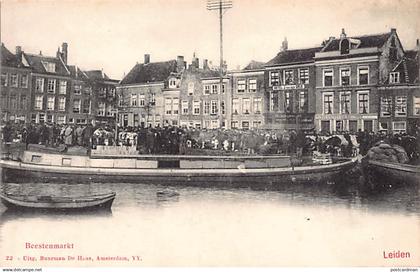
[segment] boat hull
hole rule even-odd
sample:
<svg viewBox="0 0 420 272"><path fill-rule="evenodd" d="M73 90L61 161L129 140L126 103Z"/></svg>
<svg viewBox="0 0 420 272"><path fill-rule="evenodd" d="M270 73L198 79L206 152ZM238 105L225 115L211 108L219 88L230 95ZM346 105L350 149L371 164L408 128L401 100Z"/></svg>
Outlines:
<svg viewBox="0 0 420 272"><path fill-rule="evenodd" d="M372 187L386 187L394 185L420 185L420 166L414 166L410 165L395 163L388 163L377 161L368 161L363 163L363 170L365 178Z"/></svg>
<svg viewBox="0 0 420 272"><path fill-rule="evenodd" d="M265 168L247 169L243 168L229 169L145 169L111 168L75 167L49 166L7 161L0 162L0 164L3 169L3 180L6 182L64 182L68 183L95 182L137 182L144 183L177 184L181 183L186 185L199 184L241 184L245 185L260 184L307 183L340 183L343 179L344 173L354 167L357 162L354 160L328 165L273 168Z"/></svg>
<svg viewBox="0 0 420 272"><path fill-rule="evenodd" d="M113 202L115 198L115 193L105 195L93 197L74 198L74 199L67 197L53 197L47 201L48 200L39 199L34 196L20 196L6 195L2 194L0 195L1 201L8 209L19 210L43 210L66 211L74 211L97 210L97 209L110 210Z"/></svg>

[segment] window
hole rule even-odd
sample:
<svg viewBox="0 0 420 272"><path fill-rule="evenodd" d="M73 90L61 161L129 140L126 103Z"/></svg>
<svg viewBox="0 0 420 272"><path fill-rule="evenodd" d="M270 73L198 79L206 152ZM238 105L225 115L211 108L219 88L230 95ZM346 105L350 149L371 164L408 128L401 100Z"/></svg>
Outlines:
<svg viewBox="0 0 420 272"><path fill-rule="evenodd" d="M242 121L242 129L247 130L249 129L249 121Z"/></svg>
<svg viewBox="0 0 420 272"><path fill-rule="evenodd" d="M91 87L86 87L83 89L83 93L86 95L90 96L92 92L90 91L92 91ZM107 93L105 89L104 96L105 97L106 97L106 93Z"/></svg>
<svg viewBox="0 0 420 272"><path fill-rule="evenodd" d="M369 68L367 67L359 67L358 70L358 84L361 85L365 85L369 84Z"/></svg>
<svg viewBox="0 0 420 272"><path fill-rule="evenodd" d="M397 122L393 122L393 132L396 133L405 133L406 131L406 122L404 121L401 121Z"/></svg>
<svg viewBox="0 0 420 272"><path fill-rule="evenodd" d="M2 73L1 76L1 85L3 86L7 86L7 73Z"/></svg>
<svg viewBox="0 0 420 272"><path fill-rule="evenodd" d="M42 110L43 108L43 96L41 95L36 95L35 98L35 102L34 106L35 110Z"/></svg>
<svg viewBox="0 0 420 272"><path fill-rule="evenodd" d="M211 103L211 114L214 115L218 114L218 101L216 100L212 100Z"/></svg>
<svg viewBox="0 0 420 272"><path fill-rule="evenodd" d="M257 114L261 114L262 110L262 98L260 97L256 97L255 99L254 97L253 105L254 113Z"/></svg>
<svg viewBox="0 0 420 272"><path fill-rule="evenodd" d="M309 69L300 69L299 71L299 75L300 83L303 84L309 84Z"/></svg>
<svg viewBox="0 0 420 272"><path fill-rule="evenodd" d="M61 94L65 95L67 91L67 81L63 80L61 80L60 83L59 90L59 94Z"/></svg>
<svg viewBox="0 0 420 272"><path fill-rule="evenodd" d="M413 113L415 115L420 115L420 97L413 97L413 110L414 108Z"/></svg>
<svg viewBox="0 0 420 272"><path fill-rule="evenodd" d="M350 85L350 68L342 68L344 69L340 69L340 82L341 86L345 86Z"/></svg>
<svg viewBox="0 0 420 272"><path fill-rule="evenodd" d="M57 116L57 123L60 124L64 124L65 122L65 116Z"/></svg>
<svg viewBox="0 0 420 272"><path fill-rule="evenodd" d="M280 77L279 76L279 71L271 71L269 75L270 75L270 81L269 81L271 86L278 86L280 82L279 81Z"/></svg>
<svg viewBox="0 0 420 272"><path fill-rule="evenodd" d="M166 98L165 101L165 112L167 115L171 115L172 113L172 99L170 98Z"/></svg>
<svg viewBox="0 0 420 272"><path fill-rule="evenodd" d="M204 108L203 113L207 115L210 113L210 105L209 101L204 101Z"/></svg>
<svg viewBox="0 0 420 272"><path fill-rule="evenodd" d="M155 93L151 93L150 102L150 104L151 102L153 106L154 105L156 101L155 98Z"/></svg>
<svg viewBox="0 0 420 272"><path fill-rule="evenodd" d="M245 114L249 114L251 109L251 102L249 98L246 98L242 99L242 113Z"/></svg>
<svg viewBox="0 0 420 272"><path fill-rule="evenodd" d="M269 109L270 111L274 111L275 100L274 93L272 92L270 92L269 105Z"/></svg>
<svg viewBox="0 0 420 272"><path fill-rule="evenodd" d="M226 85L227 84L222 84L222 93L225 93Z"/></svg>
<svg viewBox="0 0 420 272"><path fill-rule="evenodd" d="M173 114L176 115L180 114L179 113L179 99L177 98L173 98L172 103Z"/></svg>
<svg viewBox="0 0 420 272"><path fill-rule="evenodd" d="M323 93L323 113L326 114L332 114L333 112L333 93Z"/></svg>
<svg viewBox="0 0 420 272"><path fill-rule="evenodd" d="M17 109L17 105L18 106L16 94L11 94L10 97L10 109L15 110L13 109Z"/></svg>
<svg viewBox="0 0 420 272"><path fill-rule="evenodd" d="M73 102L73 113L80 113L81 109L81 100L79 99L74 99Z"/></svg>
<svg viewBox="0 0 420 272"><path fill-rule="evenodd" d="M46 71L46 72L55 73L56 69L55 63L51 62L48 62L42 61L42 63Z"/></svg>
<svg viewBox="0 0 420 272"><path fill-rule="evenodd" d="M401 116L406 116L407 114L407 97L405 96L396 96L395 99L395 115L396 117Z"/></svg>
<svg viewBox="0 0 420 272"><path fill-rule="evenodd" d="M392 98L390 97L381 97L380 103L381 111L381 116L384 117L390 117L392 112Z"/></svg>
<svg viewBox="0 0 420 272"><path fill-rule="evenodd" d="M323 86L332 86L333 84L333 70L331 69L327 70L323 70L323 84L324 82Z"/></svg>
<svg viewBox="0 0 420 272"><path fill-rule="evenodd" d="M104 102L98 102L98 108L97 115L100 116L105 116L105 108L106 106Z"/></svg>
<svg viewBox="0 0 420 272"><path fill-rule="evenodd" d="M10 86L13 87L18 87L18 75L16 74L11 74L10 81Z"/></svg>
<svg viewBox="0 0 420 272"><path fill-rule="evenodd" d="M219 128L219 120L211 120L211 129L215 129Z"/></svg>
<svg viewBox="0 0 420 272"><path fill-rule="evenodd" d="M210 85L204 85L204 94L206 95L210 94Z"/></svg>
<svg viewBox="0 0 420 272"><path fill-rule="evenodd" d="M292 70L285 70L284 73L284 79L285 85L290 85L294 84L295 80L294 82L294 71Z"/></svg>
<svg viewBox="0 0 420 272"><path fill-rule="evenodd" d="M55 88L56 80L54 79L48 79L47 82L47 92L50 93L55 93Z"/></svg>
<svg viewBox="0 0 420 272"><path fill-rule="evenodd" d="M249 82L249 92L256 92L257 90L257 79L250 79Z"/></svg>
<svg viewBox="0 0 420 272"><path fill-rule="evenodd" d="M302 112L308 112L308 92L306 91L300 91L299 94L299 111Z"/></svg>
<svg viewBox="0 0 420 272"><path fill-rule="evenodd" d="M195 115L199 115L200 113L200 101L193 101L193 114Z"/></svg>
<svg viewBox="0 0 420 272"><path fill-rule="evenodd" d="M188 95L192 96L194 93L194 82L189 82L188 85Z"/></svg>
<svg viewBox="0 0 420 272"><path fill-rule="evenodd" d="M379 131L387 131L388 129L388 123L386 122L379 122Z"/></svg>
<svg viewBox="0 0 420 272"><path fill-rule="evenodd" d="M35 86L35 90L38 92L43 92L44 86L44 79L42 78L36 78Z"/></svg>
<svg viewBox="0 0 420 272"><path fill-rule="evenodd" d="M353 132L357 132L357 128L358 124L357 125L357 120L349 120L348 124L349 126L349 131L355 133Z"/></svg>
<svg viewBox="0 0 420 272"><path fill-rule="evenodd" d="M239 127L239 122L237 121L232 121L231 124L231 128L234 129L238 129Z"/></svg>
<svg viewBox="0 0 420 272"><path fill-rule="evenodd" d="M389 83L392 84L400 83L400 73L398 72L391 72L389 75Z"/></svg>
<svg viewBox="0 0 420 272"><path fill-rule="evenodd" d="M291 113L289 112L293 112L293 104L292 93L288 91L286 91L285 94L284 107L285 105L285 111Z"/></svg>
<svg viewBox="0 0 420 272"><path fill-rule="evenodd" d="M145 105L145 95L144 94L140 94L139 97L139 106L144 107Z"/></svg>
<svg viewBox="0 0 420 272"><path fill-rule="evenodd" d="M66 98L64 97L59 97L58 102L58 110L61 111L65 111L66 102Z"/></svg>
<svg viewBox="0 0 420 272"><path fill-rule="evenodd" d="M56 98L52 96L48 96L47 99L47 110L54 110L55 99Z"/></svg>
<svg viewBox="0 0 420 272"><path fill-rule="evenodd" d="M85 99L83 102L83 108L82 112L85 114L89 114L90 113L91 105L91 101L89 99Z"/></svg>
<svg viewBox="0 0 420 272"><path fill-rule="evenodd" d="M340 44L340 53L343 54L347 54L349 53L350 45L350 41L347 39L343 39Z"/></svg>
<svg viewBox="0 0 420 272"><path fill-rule="evenodd" d="M221 113L223 116L226 112L225 101L221 101Z"/></svg>
<svg viewBox="0 0 420 272"><path fill-rule="evenodd" d="M347 91L340 93L340 113L343 114L349 114L351 109L351 92Z"/></svg>
<svg viewBox="0 0 420 272"><path fill-rule="evenodd" d="M44 123L45 121L45 113L39 113L39 121L40 123Z"/></svg>
<svg viewBox="0 0 420 272"><path fill-rule="evenodd" d="M28 86L28 75L24 74L25 75L21 75L21 88L27 88Z"/></svg>
<svg viewBox="0 0 420 272"><path fill-rule="evenodd" d="M343 120L336 120L336 126L335 131L340 132L344 131L343 130Z"/></svg>
<svg viewBox="0 0 420 272"><path fill-rule="evenodd" d="M74 94L78 95L82 94L81 93L82 86L79 84L75 84L74 87Z"/></svg>
<svg viewBox="0 0 420 272"><path fill-rule="evenodd" d="M182 110L182 114L188 114L189 112L188 106L188 102L187 100L183 100L181 103Z"/></svg>
<svg viewBox="0 0 420 272"><path fill-rule="evenodd" d="M112 105L108 105L106 108L106 114L109 118L110 117L114 116L114 109Z"/></svg>
<svg viewBox="0 0 420 272"><path fill-rule="evenodd" d="M321 131L324 132L330 132L330 120L321 120Z"/></svg>
<svg viewBox="0 0 420 272"><path fill-rule="evenodd" d="M137 106L137 94L131 94L131 101L130 99L131 103L130 101L131 106Z"/></svg>
<svg viewBox="0 0 420 272"><path fill-rule="evenodd" d="M369 113L369 92L359 92L358 95L358 113L361 114L365 114Z"/></svg>
<svg viewBox="0 0 420 272"><path fill-rule="evenodd" d="M25 110L27 109L27 96L25 95L21 95L20 105L20 109Z"/></svg>
<svg viewBox="0 0 420 272"><path fill-rule="evenodd" d="M240 93L244 93L246 88L246 81L244 80L238 80L237 85L237 92Z"/></svg>
<svg viewBox="0 0 420 272"><path fill-rule="evenodd" d="M260 128L261 126L261 121L253 121L253 128Z"/></svg>
<svg viewBox="0 0 420 272"><path fill-rule="evenodd" d="M212 94L218 94L218 85L217 84L213 84L212 87Z"/></svg>
<svg viewBox="0 0 420 272"><path fill-rule="evenodd" d="M172 88L176 88L177 87L176 80L175 78L171 78L170 80L169 78L169 87Z"/></svg>
<svg viewBox="0 0 420 272"><path fill-rule="evenodd" d="M239 112L239 99L235 98L233 99L232 100L232 113L234 114L238 114Z"/></svg>

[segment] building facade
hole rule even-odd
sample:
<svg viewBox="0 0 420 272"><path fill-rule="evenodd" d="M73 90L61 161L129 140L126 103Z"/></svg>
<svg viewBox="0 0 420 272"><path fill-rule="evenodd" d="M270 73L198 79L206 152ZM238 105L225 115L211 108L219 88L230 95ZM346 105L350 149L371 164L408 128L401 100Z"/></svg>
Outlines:
<svg viewBox="0 0 420 272"><path fill-rule="evenodd" d="M31 88L32 84L31 75L31 68L22 64L22 54L21 47L17 46L15 54L12 53L1 43L1 71L0 95L1 121L21 122L23 123L28 121L30 117L29 112L31 104Z"/></svg>
<svg viewBox="0 0 420 272"><path fill-rule="evenodd" d="M378 131L379 99L378 87L386 78L392 66L403 58L404 53L395 29L391 29L390 33L352 37L347 37L343 28L340 38L330 38L320 52L315 54L316 82L316 105L315 124L317 131L331 133L347 131L352 132L363 131L374 132Z"/></svg>
<svg viewBox="0 0 420 272"><path fill-rule="evenodd" d="M282 43L282 48L278 55L271 60L265 65L266 107L265 115L266 119L265 128L285 130L301 130L310 131L314 129L314 117L316 108L315 91L316 81L314 59L316 52L320 51L321 47L288 50L287 39Z"/></svg>
<svg viewBox="0 0 420 272"><path fill-rule="evenodd" d="M264 113L267 111L267 107L265 91L265 85L263 63L258 63L253 61L241 71L232 72L229 74L231 81L232 90L231 92L227 111L231 119L230 127L234 129L262 129L265 125Z"/></svg>

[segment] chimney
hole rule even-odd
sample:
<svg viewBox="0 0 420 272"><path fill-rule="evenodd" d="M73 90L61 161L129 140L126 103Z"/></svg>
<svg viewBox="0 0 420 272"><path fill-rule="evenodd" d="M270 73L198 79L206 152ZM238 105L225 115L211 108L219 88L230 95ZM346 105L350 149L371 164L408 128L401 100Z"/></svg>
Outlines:
<svg viewBox="0 0 420 272"><path fill-rule="evenodd" d="M391 33L396 33L396 28L391 28Z"/></svg>
<svg viewBox="0 0 420 272"><path fill-rule="evenodd" d="M18 62L18 65L20 65L22 61L22 50L21 46L16 46L15 50L15 54Z"/></svg>
<svg viewBox="0 0 420 272"><path fill-rule="evenodd" d="M203 59L203 69L209 69L208 63L208 59Z"/></svg>
<svg viewBox="0 0 420 272"><path fill-rule="evenodd" d="M345 30L343 27L340 35L340 38L341 40L346 38L346 35Z"/></svg>
<svg viewBox="0 0 420 272"><path fill-rule="evenodd" d="M177 56L177 70L179 71L185 68L184 60L184 56Z"/></svg>
<svg viewBox="0 0 420 272"><path fill-rule="evenodd" d="M68 44L65 42L63 42L62 45L62 50L61 54L63 62L66 64L67 64L68 54Z"/></svg>
<svg viewBox="0 0 420 272"><path fill-rule="evenodd" d="M198 70L199 68L199 58L195 58L195 66Z"/></svg>
<svg viewBox="0 0 420 272"><path fill-rule="evenodd" d="M288 50L288 44L287 37L285 37L282 43L281 50L281 51L285 51Z"/></svg>
<svg viewBox="0 0 420 272"><path fill-rule="evenodd" d="M40 49L39 55L42 56L42 51Z"/></svg>
<svg viewBox="0 0 420 272"><path fill-rule="evenodd" d="M145 54L144 57L144 64L146 64L150 63L150 54Z"/></svg>

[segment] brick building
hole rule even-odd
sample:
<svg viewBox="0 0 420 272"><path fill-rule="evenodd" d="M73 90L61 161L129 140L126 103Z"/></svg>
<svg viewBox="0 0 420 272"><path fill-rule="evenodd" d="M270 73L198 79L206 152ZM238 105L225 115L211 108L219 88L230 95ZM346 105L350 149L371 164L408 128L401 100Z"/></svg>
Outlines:
<svg viewBox="0 0 420 272"><path fill-rule="evenodd" d="M0 95L1 121L24 122L28 121L30 116L29 113L31 97L31 68L22 63L22 52L21 47L17 46L15 54L11 53L2 42L1 47L1 74Z"/></svg>
<svg viewBox="0 0 420 272"><path fill-rule="evenodd" d="M119 82L118 80L111 79L101 70L91 70L83 72L87 75L90 87L93 94L91 102L91 112L92 118L96 121L100 123L114 124L117 105L116 88Z"/></svg>
<svg viewBox="0 0 420 272"><path fill-rule="evenodd" d="M273 59L266 63L265 67L266 105L264 114L266 118L265 128L275 129L298 130L296 129L311 130L314 128L314 118L316 106L315 93L315 89L316 81L314 59L315 54L321 50L321 47L288 50L288 41L285 39L282 44L282 49Z"/></svg>
<svg viewBox="0 0 420 272"><path fill-rule="evenodd" d="M69 103L71 86L72 81L71 74L66 64L67 60L67 44L63 42L62 52L58 51L56 57L44 56L41 51L38 55L23 53L22 60L23 64L32 68L31 111L30 120L37 123L42 122L50 122L65 123L70 107Z"/></svg>
<svg viewBox="0 0 420 272"><path fill-rule="evenodd" d="M265 92L264 67L264 63L261 62L251 61L245 68L239 71L230 72L229 75L231 79L231 87L232 85L231 97L228 109L229 115L231 118L230 127L236 129L254 129L261 128L265 125L264 114L267 110Z"/></svg>
<svg viewBox="0 0 420 272"><path fill-rule="evenodd" d="M150 62L150 55L146 54L144 58L144 63L137 63L121 81L117 89L119 116L119 123L123 126L162 126L164 123L178 125L178 120L179 110L175 111L179 104L179 91L180 77L182 72L185 68L185 63L183 57L181 56L174 60L159 62Z"/></svg>
<svg viewBox="0 0 420 272"><path fill-rule="evenodd" d="M385 81L390 71L405 55L395 29L383 34L348 37L343 28L340 38L330 38L321 50L315 54L316 80L316 104L315 125L317 130L331 133L343 131L355 132L359 130L366 131L378 131L379 97L378 86Z"/></svg>
<svg viewBox="0 0 420 272"><path fill-rule="evenodd" d="M419 40L417 40L417 45L416 50L408 50L404 51L404 57L389 71L388 76L384 81L379 88L380 103L379 124L379 131L383 131L389 133L407 132L411 133L415 133L420 126L420 86L419 53L420 49Z"/></svg>

